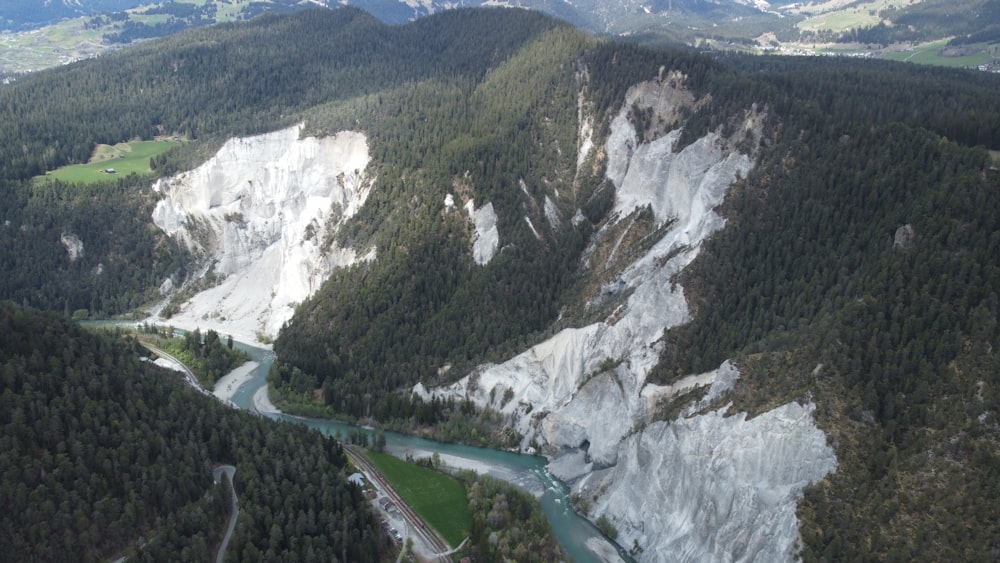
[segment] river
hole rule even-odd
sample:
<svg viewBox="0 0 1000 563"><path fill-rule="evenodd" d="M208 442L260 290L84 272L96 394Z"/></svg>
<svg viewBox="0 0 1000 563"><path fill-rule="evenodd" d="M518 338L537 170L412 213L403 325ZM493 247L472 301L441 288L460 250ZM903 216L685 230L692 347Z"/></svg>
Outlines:
<svg viewBox="0 0 1000 563"><path fill-rule="evenodd" d="M573 561L580 563L598 563L608 561L633 561L624 550L608 541L592 523L576 514L568 505L569 488L546 470L547 461L544 457L524 455L499 450L446 443L386 431L386 446L388 451L402 458L408 453L417 457L430 456L437 452L445 465L473 467L482 473L487 473L514 483L539 497L543 511L551 524L554 536ZM253 396L266 382L266 377L274 358L270 351L237 342L235 346L251 355L252 359L260 364L253 373L252 377L237 390L231 401L240 408L247 409L253 408ZM359 430L357 426L327 420L307 419L281 414L267 414L270 418L304 424L326 434L347 436L349 432ZM373 435L372 429L361 428Z"/></svg>
<svg viewBox="0 0 1000 563"><path fill-rule="evenodd" d="M415 457L428 457L437 452L446 466L470 468L511 482L539 497L543 511L551 524L554 537L575 563L634 562L624 549L608 540L595 525L572 510L569 505L569 488L546 470L547 461L545 457L524 455L506 451L441 442L393 432L385 432L387 452L402 458L409 454ZM239 409L252 410L254 406L254 396L266 383L266 378L274 359L272 351L235 341L233 346L248 353L258 365L230 399ZM297 417L283 414L270 413L264 415L275 420L304 424L331 436L347 436L349 432L361 429L374 438L374 430L335 421ZM82 325L96 327L134 325L118 321L83 321Z"/></svg>

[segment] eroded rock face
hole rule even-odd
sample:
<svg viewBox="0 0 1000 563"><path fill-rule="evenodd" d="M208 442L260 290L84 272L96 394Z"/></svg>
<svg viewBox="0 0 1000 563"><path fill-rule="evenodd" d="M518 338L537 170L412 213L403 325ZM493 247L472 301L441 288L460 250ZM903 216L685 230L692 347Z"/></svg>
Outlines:
<svg viewBox="0 0 1000 563"><path fill-rule="evenodd" d="M689 314L682 287L671 281L697 255L702 241L725 224L713 210L737 178L747 174L753 165L750 157L728 148L725 140L712 133L676 153L672 151L680 130L675 130L648 143L641 143L627 113L633 102L645 95L649 88L642 87L631 93L625 106L613 122L604 149L608 159L607 175L616 187L615 212L617 220L623 220L638 209L650 206L658 222L671 226L650 250L623 270L618 281L621 295L630 292L629 299L608 320L579 328L567 329L502 364L480 366L473 374L448 387L434 390L436 395L466 398L514 416L516 429L524 435L523 447L533 441L551 452L588 442L590 459L598 466L614 465L619 441L648 414L648 405L657 398L641 395L647 375L660 356L658 341L664 330L688 321ZM513 390L513 400L500 405L505 389ZM616 413L613 417L595 416L595 413ZM614 368L602 370L610 359Z"/></svg>
<svg viewBox="0 0 1000 563"><path fill-rule="evenodd" d="M450 386L428 390L418 384L413 391L423 396L466 398L509 415L512 424L524 437L522 449L537 444L551 459L550 469L592 500L590 517L606 516L620 531L619 543L631 548L633 540L644 549L641 560L744 560L774 561L791 559L798 534L795 507L802 489L835 469L835 457L812 419L812 405L788 404L750 420L722 409L696 416L735 384L739 372L728 362L709 373L691 375L666 386L648 384L646 378L659 359L662 333L691 319L683 291L675 276L697 256L703 241L725 225L715 210L731 186L753 168L752 157L733 148L738 144L713 132L676 151L681 130L673 125L682 114L677 105L697 103L682 89L683 77L671 73L655 83L640 84L630 91L603 147L607 160L606 175L616 188L613 218L594 238L597 242L618 224L649 208L662 235L647 251L617 271L617 278L605 284L601 299L622 301L602 322L564 330L503 363L484 365ZM657 404L686 390L713 384L705 403L693 405L676 420L651 422ZM752 107L738 132L746 138L760 140L762 116ZM638 131L630 109L636 104L650 120ZM587 132L591 122L581 118L581 138ZM595 272L607 265L587 263Z"/></svg>
<svg viewBox="0 0 1000 563"><path fill-rule="evenodd" d="M915 230L911 224L904 224L895 230L893 244L894 248L900 249L904 249L909 247L915 235Z"/></svg>
<svg viewBox="0 0 1000 563"><path fill-rule="evenodd" d="M481 266L489 263L495 255L499 244L499 233L497 225L497 217L492 202L488 202L477 210L473 201L471 199L466 203L465 208L475 228L472 248L474 261Z"/></svg>
<svg viewBox="0 0 1000 563"><path fill-rule="evenodd" d="M158 182L153 188L165 195L153 212L154 223L204 259L204 268L225 277L222 283L191 298L171 321L181 327L211 318L216 326L251 339L260 332L274 337L282 324L291 316L295 305L313 293L336 267L347 265L360 259L355 250L323 245L329 232L357 211L367 198L371 183L364 173L369 161L367 139L362 133L346 131L327 138L299 138L302 125L254 137L230 139L213 158L198 168Z"/></svg>
<svg viewBox="0 0 1000 563"><path fill-rule="evenodd" d="M76 260L83 255L84 245L81 239L76 234L70 233L63 233L59 239L67 251L69 261L72 262Z"/></svg>
<svg viewBox="0 0 1000 563"><path fill-rule="evenodd" d="M799 535L795 508L803 490L836 469L836 459L823 434L813 423L814 406L789 403L747 421L745 412L727 417L725 408L702 415L669 422L657 422L622 442L616 466L602 475L591 475L574 487L583 494L600 490L592 514L603 515L619 530L619 543L630 547L635 542L644 549L640 561L789 561L795 558L795 545Z"/></svg>

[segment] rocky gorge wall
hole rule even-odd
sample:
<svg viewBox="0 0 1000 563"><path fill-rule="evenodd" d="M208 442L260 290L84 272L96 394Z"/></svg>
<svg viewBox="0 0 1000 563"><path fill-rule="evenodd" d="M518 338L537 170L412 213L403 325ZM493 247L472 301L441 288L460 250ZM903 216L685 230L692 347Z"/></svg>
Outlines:
<svg viewBox="0 0 1000 563"><path fill-rule="evenodd" d="M619 530L621 545L641 547L640 560L778 561L792 559L798 534L795 507L804 487L836 469L836 458L812 419L813 405L790 403L751 419L716 406L740 376L729 362L710 372L690 375L668 385L655 385L646 380L659 360L664 332L691 319L683 288L675 279L697 256L702 243L726 224L716 210L733 184L753 170L754 156L739 151L734 141L713 131L680 148L681 126L638 132L628 113L633 106L651 109L661 124L676 123L681 106L697 103L683 88L683 76L673 75L631 88L601 147L593 138L592 119L581 119L580 167L592 150L606 158L606 178L615 189L614 208L584 254L584 271L613 273L595 297L612 303L602 320L564 330L499 364L483 364L450 386L428 389L417 383L415 394L470 400L505 414L522 437L522 450L539 449L551 459L550 469L590 504L590 518L604 517ZM300 126L263 135L231 140L202 167L156 183L163 197L154 211L154 222L202 258L202 272L218 273L222 282L193 296L169 322L185 328L205 323L252 342L261 334L274 336L298 303L316 291L333 269L375 256L322 243L364 204L373 181L365 175L369 159L365 135L347 131L325 139L300 138ZM492 202L477 209L470 199L464 206L476 232L469 248L477 265L487 264L497 250L499 238ZM709 386L708 399L687 408L674 420L659 420L658 407L692 388ZM642 251L627 247L631 228L641 213L653 217L655 240L644 235ZM738 135L759 135L761 114L751 107L734 129ZM456 206L450 194L444 206ZM610 253L594 252L602 244Z"/></svg>
<svg viewBox="0 0 1000 563"><path fill-rule="evenodd" d="M197 168L157 182L152 188L163 194L153 213L154 224L181 241L201 259L201 275L211 272L223 279L219 284L198 293L181 305L181 312L169 320L177 326L192 327L211 320L213 326L253 342L262 334L272 338L293 313L295 305L316 291L334 268L348 265L362 258L355 250L324 244L331 234L364 204L372 183L364 174L369 162L367 139L362 133L347 131L325 138L300 138L301 124L287 129L251 137L230 139L212 158ZM174 283L165 281L165 293Z"/></svg>
<svg viewBox="0 0 1000 563"><path fill-rule="evenodd" d="M739 371L727 364L708 374L694 374L667 386L652 385L645 380L659 359L663 332L691 319L683 289L674 279L697 255L703 242L726 223L715 211L730 187L753 168L753 158L734 149L735 144L713 132L676 151L682 129L675 127L646 141L628 117L632 105L652 109L665 124L673 122L681 105L695 103L682 87L683 77L673 76L631 88L603 147L607 160L606 175L616 189L612 218L595 237L595 245L619 223L632 220L637 211L650 210L662 236L621 270L601 293L623 296L622 301L603 321L565 330L502 363L483 365L453 384L430 390L419 384L413 390L420 395L467 399L506 414L523 437L522 449L540 448L551 459L550 470L592 501L589 517L604 516L618 528L622 546L643 548L639 560L775 561L792 559L798 534L795 507L802 489L835 469L835 457L812 419L812 405L788 404L753 419L721 409L704 414L651 423L657 405L692 387L735 382ZM752 107L736 132L759 135L761 115ZM725 392L725 384L715 389L716 397ZM590 263L592 271L607 266Z"/></svg>

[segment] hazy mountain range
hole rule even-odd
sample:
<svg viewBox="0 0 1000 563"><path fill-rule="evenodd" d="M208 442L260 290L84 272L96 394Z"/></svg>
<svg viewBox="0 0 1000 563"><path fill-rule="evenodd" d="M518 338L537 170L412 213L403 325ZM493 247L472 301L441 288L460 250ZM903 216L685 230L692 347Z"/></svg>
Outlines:
<svg viewBox="0 0 1000 563"><path fill-rule="evenodd" d="M789 54L839 54L882 57L950 66L981 66L992 69L998 54L995 44L1000 38L1000 0L980 0L897 2L872 1L850 2L776 2L741 0L654 0L646 3L635 0L581 0L573 2L558 0L513 0L501 2L490 0L356 0L337 2L330 0L204 1L170 0L156 3L145 0L51 0L42 3L25 0L11 0L0 7L0 29L7 29L4 39L9 51L0 58L0 73L24 72L84 58L133 41L166 35L190 27L248 19L266 13L279 13L319 6L335 7L349 5L364 9L386 23L399 24L448 9L483 6L523 7L552 15L590 32L648 44L685 44L720 50L774 51Z"/></svg>

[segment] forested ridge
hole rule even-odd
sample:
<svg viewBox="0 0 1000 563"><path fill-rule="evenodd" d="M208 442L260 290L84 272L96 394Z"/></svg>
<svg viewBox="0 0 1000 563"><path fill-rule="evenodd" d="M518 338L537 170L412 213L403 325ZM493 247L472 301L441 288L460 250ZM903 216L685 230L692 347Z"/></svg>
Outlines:
<svg viewBox="0 0 1000 563"><path fill-rule="evenodd" d="M131 175L96 185L73 185L55 181L33 186L30 181L0 180L0 268L5 273L0 279L0 297L22 304L72 313L81 310L98 318L131 311L155 299L158 287L168 276L183 279L189 260L188 252L152 225L150 218L156 197L148 188L149 179ZM73 258L63 242L63 236L75 236L82 244L82 252Z"/></svg>
<svg viewBox="0 0 1000 563"><path fill-rule="evenodd" d="M247 24L230 24L188 32L62 68L31 75L0 89L0 119L11 125L0 132L0 265L6 273L0 296L26 305L70 311L85 309L100 317L128 312L157 298L156 288L169 276L176 284L185 280L191 257L153 225L150 216L157 197L149 188L153 178L132 176L91 186L69 185L51 181L32 183L27 179L64 164L87 161L97 144L176 133L195 141L152 160L156 175L190 169L204 161L229 136L268 131L303 120L308 109L390 89L404 90L424 80L473 80L501 61L528 38L561 25L538 14L522 11L490 10L478 15L461 9L403 27L388 27L362 11L350 9L312 10L286 17L265 16ZM79 259L70 260L61 239L64 234L76 234L85 246Z"/></svg>
<svg viewBox="0 0 1000 563"><path fill-rule="evenodd" d="M0 500L6 508L0 519L0 548L8 560L96 561L129 552L131 560L212 560L228 519L229 489L213 484L212 467L227 463L237 466L234 482L241 508L235 534L226 553L226 560L379 561L386 546L380 528L360 490L346 482L347 459L336 442L302 426L277 423L229 408L188 388L174 373L141 360L145 350L136 341L89 333L59 316L0 302L0 355L2 386L0 417Z"/></svg>
<svg viewBox="0 0 1000 563"><path fill-rule="evenodd" d="M790 400L816 400L818 422L837 448L838 471L808 494L800 507L805 560L886 559L985 560L995 556L998 543L996 496L998 385L1000 254L1000 175L986 149L997 147L998 119L995 78L931 69L904 69L881 63L852 66L840 61L808 68L800 61L752 60L740 64L763 77L757 100L785 110L771 118L782 133L722 206L729 222L680 279L696 312L691 323L668 332L655 379L663 381L713 368L726 358L737 358L746 376L734 407L757 413Z"/></svg>

